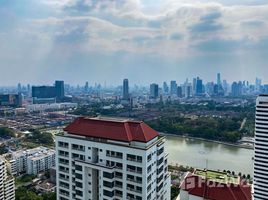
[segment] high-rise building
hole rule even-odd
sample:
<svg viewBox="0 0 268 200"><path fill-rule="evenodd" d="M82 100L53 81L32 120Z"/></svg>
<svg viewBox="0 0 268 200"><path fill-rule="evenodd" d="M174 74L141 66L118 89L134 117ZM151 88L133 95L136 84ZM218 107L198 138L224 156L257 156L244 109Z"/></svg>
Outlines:
<svg viewBox="0 0 268 200"><path fill-rule="evenodd" d="M177 95L177 85L176 81L171 81L170 84L170 94L173 95Z"/></svg>
<svg viewBox="0 0 268 200"><path fill-rule="evenodd" d="M197 76L196 83L196 95L202 95L203 93L203 83L202 79L201 79L198 77Z"/></svg>
<svg viewBox="0 0 268 200"><path fill-rule="evenodd" d="M217 75L217 85L220 87L222 85L221 78L221 74L219 72Z"/></svg>
<svg viewBox="0 0 268 200"><path fill-rule="evenodd" d="M149 199L170 200L170 177L167 164L167 154L165 148L165 138L160 136L157 132L141 121L134 121L127 119L104 118L100 117L94 118L79 117L64 129L64 133L56 136L56 150L57 190L58 200L81 199L81 200L130 199L140 200Z"/></svg>
<svg viewBox="0 0 268 200"><path fill-rule="evenodd" d="M4 158L2 157L0 157L0 199L3 200L15 200L15 184L14 179L12 176L8 175L6 163Z"/></svg>
<svg viewBox="0 0 268 200"><path fill-rule="evenodd" d="M35 98L39 99L40 97L40 99L45 98L54 98L56 97L56 93L55 88L54 86L32 86L32 97Z"/></svg>
<svg viewBox="0 0 268 200"><path fill-rule="evenodd" d="M64 99L64 94L65 96L64 91L64 81L60 81L58 80L56 81L55 82L55 89L56 97L57 101L62 101L60 100Z"/></svg>
<svg viewBox="0 0 268 200"><path fill-rule="evenodd" d="M124 79L123 82L123 98L124 100L128 100L129 98L129 83L128 79Z"/></svg>
<svg viewBox="0 0 268 200"><path fill-rule="evenodd" d="M179 86L177 88L177 95L180 99L181 98L183 97L182 88L183 87Z"/></svg>
<svg viewBox="0 0 268 200"><path fill-rule="evenodd" d="M22 105L22 98L23 98L21 93L17 94L0 94L0 105L3 106L8 106L21 107Z"/></svg>
<svg viewBox="0 0 268 200"><path fill-rule="evenodd" d="M254 168L254 200L268 200L268 195L267 197L268 191L268 146L268 114L267 116L268 110L268 95L261 95L257 98L256 105L256 112L255 135L255 141Z"/></svg>
<svg viewBox="0 0 268 200"><path fill-rule="evenodd" d="M197 94L196 93L196 87L197 79L195 78L193 78L193 95Z"/></svg>
<svg viewBox="0 0 268 200"><path fill-rule="evenodd" d="M164 94L168 94L169 92L169 88L167 83L165 81L163 84L163 90Z"/></svg>
<svg viewBox="0 0 268 200"><path fill-rule="evenodd" d="M158 98L159 94L159 89L158 84L153 83L153 84L150 85L150 97L155 99Z"/></svg>

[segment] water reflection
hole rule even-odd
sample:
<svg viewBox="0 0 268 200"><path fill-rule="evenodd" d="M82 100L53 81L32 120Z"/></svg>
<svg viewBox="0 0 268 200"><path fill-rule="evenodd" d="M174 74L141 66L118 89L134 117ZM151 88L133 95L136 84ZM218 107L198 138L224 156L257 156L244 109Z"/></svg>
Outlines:
<svg viewBox="0 0 268 200"><path fill-rule="evenodd" d="M206 164L206 159L208 159L208 168L216 170L227 170L239 172L252 175L252 168L253 164L252 162L253 150L246 149L233 146L231 146L210 142L193 139L181 138L182 137L167 136L167 149L169 153L169 162L173 164L178 163L179 165L192 166L192 167L205 168ZM204 154L200 154L200 151L207 152Z"/></svg>

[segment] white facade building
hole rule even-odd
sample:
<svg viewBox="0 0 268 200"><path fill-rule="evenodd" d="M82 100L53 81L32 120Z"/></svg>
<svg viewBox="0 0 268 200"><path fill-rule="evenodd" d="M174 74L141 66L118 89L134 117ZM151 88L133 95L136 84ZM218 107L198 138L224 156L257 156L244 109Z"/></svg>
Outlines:
<svg viewBox="0 0 268 200"><path fill-rule="evenodd" d="M4 158L2 157L0 157L0 200L15 200L15 189L14 178L12 176L8 175L7 170L6 162Z"/></svg>
<svg viewBox="0 0 268 200"><path fill-rule="evenodd" d="M261 95L257 98L256 107L256 112L255 135L255 146L254 167L254 200L268 200L268 95Z"/></svg>
<svg viewBox="0 0 268 200"><path fill-rule="evenodd" d="M23 173L31 174L36 175L41 172L48 170L54 166L55 166L55 150L49 149L45 147L37 147L37 148L26 150L22 150L11 153L12 158L9 162L8 166L9 170L12 175L17 175Z"/></svg>
<svg viewBox="0 0 268 200"><path fill-rule="evenodd" d="M70 199L87 200L170 200L170 176L168 172L167 161L167 155L165 149L165 138L158 135L158 133L142 122L118 119L106 118L81 118L77 119L65 128L65 134L56 136L56 158L57 180L57 200L66 200Z"/></svg>

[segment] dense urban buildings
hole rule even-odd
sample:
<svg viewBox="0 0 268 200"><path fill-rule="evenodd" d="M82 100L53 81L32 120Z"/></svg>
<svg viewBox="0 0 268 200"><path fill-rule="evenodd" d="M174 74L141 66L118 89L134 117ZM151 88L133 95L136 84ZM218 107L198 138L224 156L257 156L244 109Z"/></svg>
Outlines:
<svg viewBox="0 0 268 200"><path fill-rule="evenodd" d="M254 168L254 199L257 200L268 200L268 195L267 197L268 191L268 95L261 95L257 98L256 107L256 120L255 141L255 145Z"/></svg>
<svg viewBox="0 0 268 200"><path fill-rule="evenodd" d="M21 107L22 105L22 96L19 92L19 94L0 94L0 106L8 106Z"/></svg>
<svg viewBox="0 0 268 200"><path fill-rule="evenodd" d="M18 175L26 173L32 175L36 175L40 173L40 172L44 172L55 166L55 151L51 149L49 149L45 147L37 147L37 148L25 150L21 150L14 152L13 151L10 155L10 159L7 161L9 170L12 175Z"/></svg>
<svg viewBox="0 0 268 200"><path fill-rule="evenodd" d="M2 157L0 157L0 199L3 200L15 200L15 186L14 179L12 176L8 175L8 173L5 159Z"/></svg>
<svg viewBox="0 0 268 200"><path fill-rule="evenodd" d="M57 101L58 102L62 101L63 100L65 95L64 88L64 81L55 81L55 82L54 86L32 86L32 95L34 103L38 103L47 102L52 103Z"/></svg>
<svg viewBox="0 0 268 200"><path fill-rule="evenodd" d="M141 121L135 121L127 119L96 117L98 118L86 118L80 117L65 128L65 133L61 135L56 135L56 154L57 182L57 190L58 200L78 199L85 200L92 199L96 200L100 199L104 200L117 199L155 200L157 199L170 200L170 177L167 165L167 153L165 149L165 138L160 136L157 132Z"/></svg>

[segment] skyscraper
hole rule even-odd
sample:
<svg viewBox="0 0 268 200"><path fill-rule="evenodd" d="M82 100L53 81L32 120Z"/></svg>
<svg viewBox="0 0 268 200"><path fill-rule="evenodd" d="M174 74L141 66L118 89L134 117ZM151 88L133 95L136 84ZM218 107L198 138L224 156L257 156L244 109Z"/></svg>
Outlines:
<svg viewBox="0 0 268 200"><path fill-rule="evenodd" d="M256 105L256 112L255 135L255 143L254 166L254 200L268 200L268 195L267 197L268 191L268 146L268 114L267 116L268 110L268 95L261 95L257 98Z"/></svg>
<svg viewBox="0 0 268 200"><path fill-rule="evenodd" d="M172 95L176 95L177 93L177 85L176 81L171 81L170 84L170 94Z"/></svg>
<svg viewBox="0 0 268 200"><path fill-rule="evenodd" d="M182 88L183 87L179 86L177 88L177 96L180 98L184 97L183 96L182 92Z"/></svg>
<svg viewBox="0 0 268 200"><path fill-rule="evenodd" d="M196 82L196 95L202 95L203 93L203 83L202 78L201 80L198 76Z"/></svg>
<svg viewBox="0 0 268 200"><path fill-rule="evenodd" d="M168 94L169 92L169 88L167 83L165 81L163 84L163 90L164 94Z"/></svg>
<svg viewBox="0 0 268 200"><path fill-rule="evenodd" d="M159 89L158 84L153 83L153 84L150 85L150 97L155 99L158 98L159 94Z"/></svg>
<svg viewBox="0 0 268 200"><path fill-rule="evenodd" d="M222 84L221 79L221 74L219 72L217 75L217 84L219 88Z"/></svg>
<svg viewBox="0 0 268 200"><path fill-rule="evenodd" d="M63 99L64 97L64 81L55 81L55 85L56 99L59 101Z"/></svg>
<svg viewBox="0 0 268 200"><path fill-rule="evenodd" d="M128 79L124 79L123 82L123 98L124 100L128 100L129 98L129 84Z"/></svg>
<svg viewBox="0 0 268 200"><path fill-rule="evenodd" d="M95 118L88 118L80 117L64 129L66 133L56 136L56 147L57 191L58 199L62 200L75 199L87 200L124 199L143 200L147 199L170 200L170 177L167 164L168 155L165 148L165 138L160 136L157 132L141 121L134 121L126 119L106 118L99 117Z"/></svg>

